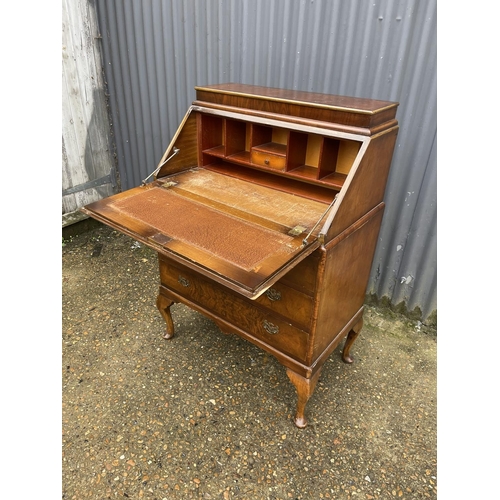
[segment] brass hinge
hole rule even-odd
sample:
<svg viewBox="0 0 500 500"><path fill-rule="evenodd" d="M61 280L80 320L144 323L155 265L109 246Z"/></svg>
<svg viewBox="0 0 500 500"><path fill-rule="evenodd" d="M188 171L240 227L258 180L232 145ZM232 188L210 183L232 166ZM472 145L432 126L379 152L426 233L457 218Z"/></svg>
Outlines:
<svg viewBox="0 0 500 500"><path fill-rule="evenodd" d="M297 225L288 232L289 235L292 236L297 236L303 233L308 228L302 227L304 226Z"/></svg>

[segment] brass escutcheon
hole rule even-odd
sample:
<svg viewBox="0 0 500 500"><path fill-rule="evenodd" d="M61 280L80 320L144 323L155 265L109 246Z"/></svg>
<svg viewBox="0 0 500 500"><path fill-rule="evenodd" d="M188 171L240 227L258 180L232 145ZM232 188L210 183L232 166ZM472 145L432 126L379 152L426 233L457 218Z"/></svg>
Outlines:
<svg viewBox="0 0 500 500"><path fill-rule="evenodd" d="M188 280L182 276L179 275L178 280L178 281L181 285L185 287L189 287L190 285L190 284L189 280Z"/></svg>
<svg viewBox="0 0 500 500"><path fill-rule="evenodd" d="M272 301L277 301L281 300L281 292L273 288L271 288L266 291L266 296Z"/></svg>
<svg viewBox="0 0 500 500"><path fill-rule="evenodd" d="M279 327L271 323L266 320L263 320L262 324L267 333L274 335L279 333Z"/></svg>

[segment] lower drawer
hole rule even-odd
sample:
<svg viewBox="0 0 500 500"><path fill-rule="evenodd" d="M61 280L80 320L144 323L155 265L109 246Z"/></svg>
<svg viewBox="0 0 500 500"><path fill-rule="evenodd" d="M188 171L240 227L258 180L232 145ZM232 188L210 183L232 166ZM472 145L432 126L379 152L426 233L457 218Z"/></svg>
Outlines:
<svg viewBox="0 0 500 500"><path fill-rule="evenodd" d="M295 327L285 320L260 309L251 301L202 278L188 270L174 266L160 258L160 273L162 285L200 306L209 312L234 325L247 333L284 353L300 361L305 361L308 346L309 334L299 328Z"/></svg>
<svg viewBox="0 0 500 500"><path fill-rule="evenodd" d="M324 252L320 249L318 249L305 259L290 270L280 279L280 282L310 295L315 295L316 290L318 269L325 257Z"/></svg>
<svg viewBox="0 0 500 500"><path fill-rule="evenodd" d="M269 310L271 314L275 313L285 317L298 327L308 330L312 321L314 309L314 302L311 296L303 293L287 286L278 280L274 285L261 295L254 301Z"/></svg>

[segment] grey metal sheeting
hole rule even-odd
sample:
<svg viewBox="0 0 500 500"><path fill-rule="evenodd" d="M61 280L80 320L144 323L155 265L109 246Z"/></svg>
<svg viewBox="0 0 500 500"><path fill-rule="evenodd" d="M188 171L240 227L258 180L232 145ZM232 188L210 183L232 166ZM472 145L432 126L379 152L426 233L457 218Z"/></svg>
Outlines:
<svg viewBox="0 0 500 500"><path fill-rule="evenodd" d="M320 0L149 0L98 0L96 4L103 45L104 68L108 86L122 189L137 186L157 165L195 95L194 86L233 82L396 101L400 102L397 116L400 128L385 198L387 205L367 292L387 299L395 306L402 304L410 311L420 313L424 322L437 311L436 283L437 213L436 151L437 71L436 40L437 6L435 0L334 1Z"/></svg>

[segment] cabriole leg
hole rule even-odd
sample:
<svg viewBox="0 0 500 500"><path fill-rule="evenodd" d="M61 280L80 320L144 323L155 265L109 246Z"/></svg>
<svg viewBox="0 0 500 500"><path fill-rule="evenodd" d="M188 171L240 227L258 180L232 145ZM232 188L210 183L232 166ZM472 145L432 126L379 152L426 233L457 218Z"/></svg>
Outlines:
<svg viewBox="0 0 500 500"><path fill-rule="evenodd" d="M314 390L321 371L321 368L314 374L312 378L308 379L298 374L290 369L287 369L287 375L296 388L298 397L297 409L295 419L295 425L300 428L305 428L307 425L307 421L304 414L306 405Z"/></svg>
<svg viewBox="0 0 500 500"><path fill-rule="evenodd" d="M361 319L349 332L346 339L342 353L342 360L346 363L351 364L354 360L350 354L350 350L353 344L362 328L363 324L363 319Z"/></svg>
<svg viewBox="0 0 500 500"><path fill-rule="evenodd" d="M174 303L172 300L168 299L160 293L157 298L156 304L158 309L166 323L166 332L164 336L165 339L171 339L174 335L174 326L170 310L170 308Z"/></svg>

